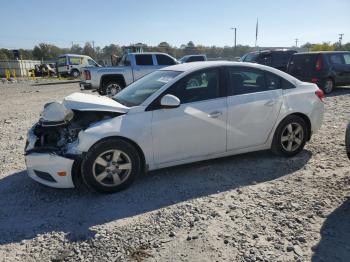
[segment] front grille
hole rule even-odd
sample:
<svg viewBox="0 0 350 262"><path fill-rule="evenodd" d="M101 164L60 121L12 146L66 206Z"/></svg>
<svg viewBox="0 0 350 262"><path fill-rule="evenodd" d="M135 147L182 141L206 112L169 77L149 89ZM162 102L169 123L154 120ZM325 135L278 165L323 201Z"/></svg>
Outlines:
<svg viewBox="0 0 350 262"><path fill-rule="evenodd" d="M48 173L36 170L34 170L34 172L38 177L42 179L50 182L56 182L54 183L58 182Z"/></svg>

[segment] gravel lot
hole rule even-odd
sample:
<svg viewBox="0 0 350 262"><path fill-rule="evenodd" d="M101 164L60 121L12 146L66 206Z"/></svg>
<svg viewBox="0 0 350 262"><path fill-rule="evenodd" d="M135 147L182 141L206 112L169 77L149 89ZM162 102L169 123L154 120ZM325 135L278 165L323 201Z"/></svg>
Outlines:
<svg viewBox="0 0 350 262"><path fill-rule="evenodd" d="M325 101L326 109L324 124L319 133L315 135L302 153L291 159L276 157L268 152L259 152L230 157L157 171L141 178L128 190L112 195L101 195L82 190L58 190L41 186L26 176L23 152L26 131L36 120L45 103L54 100L60 100L66 95L79 90L78 84L31 86L27 84L0 84L0 261L303 261L350 261L350 162L346 157L344 146L344 130L350 118L350 88L339 88Z"/></svg>

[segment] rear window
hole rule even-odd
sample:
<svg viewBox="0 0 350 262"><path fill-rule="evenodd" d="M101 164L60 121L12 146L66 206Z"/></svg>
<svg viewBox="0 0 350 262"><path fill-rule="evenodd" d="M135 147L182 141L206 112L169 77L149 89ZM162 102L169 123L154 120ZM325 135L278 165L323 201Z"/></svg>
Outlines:
<svg viewBox="0 0 350 262"><path fill-rule="evenodd" d="M153 60L152 55L137 55L135 56L136 62L136 64L139 65L153 65Z"/></svg>
<svg viewBox="0 0 350 262"><path fill-rule="evenodd" d="M309 76L315 69L315 65L319 54L304 54L302 55L293 55L292 57L289 65L288 72L292 74L292 75Z"/></svg>
<svg viewBox="0 0 350 262"><path fill-rule="evenodd" d="M57 63L58 66L66 66L67 65L66 58L67 57L59 57Z"/></svg>

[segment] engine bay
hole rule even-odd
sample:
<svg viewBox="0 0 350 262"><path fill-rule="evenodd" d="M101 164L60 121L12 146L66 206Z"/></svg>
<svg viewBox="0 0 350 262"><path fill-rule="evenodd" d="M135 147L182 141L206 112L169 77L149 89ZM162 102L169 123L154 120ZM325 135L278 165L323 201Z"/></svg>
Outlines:
<svg viewBox="0 0 350 262"><path fill-rule="evenodd" d="M100 121L116 117L122 115L122 113L111 112L95 111L86 111L70 110L69 114L69 118L63 117L60 121L55 120L50 122L47 118L44 122L42 117L39 121L32 129L32 131L36 138L36 140L34 144L34 148L28 150L26 145L26 153L33 152L54 152L59 154L63 154L66 150L67 145L77 140L79 132L86 129L93 124Z"/></svg>

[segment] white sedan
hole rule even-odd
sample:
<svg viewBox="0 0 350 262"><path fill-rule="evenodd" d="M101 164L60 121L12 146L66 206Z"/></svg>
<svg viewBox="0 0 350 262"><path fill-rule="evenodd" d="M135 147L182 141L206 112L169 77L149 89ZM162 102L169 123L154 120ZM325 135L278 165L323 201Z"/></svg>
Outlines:
<svg viewBox="0 0 350 262"><path fill-rule="evenodd" d="M25 149L27 169L30 177L43 184L59 188L72 188L80 178L92 189L102 192L114 192L124 189L130 185L137 176L147 171L198 161L260 150L270 149L276 154L288 157L294 156L302 150L305 144L321 126L324 112L323 93L315 84L302 82L284 72L258 64L226 62L200 62L172 66L151 73L130 85L112 98L78 93L66 97L63 101L46 104L40 119L29 131L27 144Z"/></svg>

